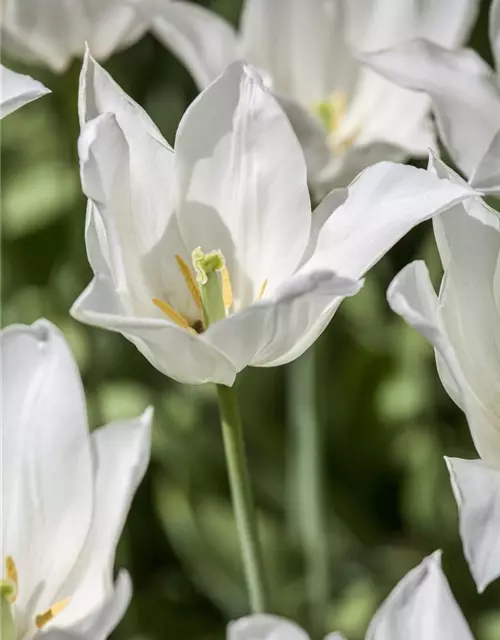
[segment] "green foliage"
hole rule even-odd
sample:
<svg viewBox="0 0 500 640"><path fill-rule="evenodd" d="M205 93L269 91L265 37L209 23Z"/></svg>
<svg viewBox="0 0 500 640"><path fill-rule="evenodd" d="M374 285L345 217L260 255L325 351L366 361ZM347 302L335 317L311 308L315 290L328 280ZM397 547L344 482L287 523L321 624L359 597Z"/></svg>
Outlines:
<svg viewBox="0 0 500 640"><path fill-rule="evenodd" d="M213 389L181 386L162 376L121 336L78 324L69 317L68 308L90 279L83 238L86 202L80 192L76 148L77 124L76 112L77 64L62 78L36 68L22 69L42 81L54 92L7 118L2 127L2 324L29 323L43 315L61 327L72 345L85 380L91 425L140 413L149 402L156 407L152 464L136 497L118 553L117 564L131 570L135 593L129 612L114 636L115 640L201 639L223 638L226 619L245 613L246 598L227 481ZM498 638L500 585L494 585L479 599L465 563L458 537L456 511L442 454L475 456L465 420L441 388L430 347L386 308L385 289L396 270L415 257L424 257L438 275L429 225L412 232L368 277L364 291L347 301L319 343L317 371L320 418L325 437L324 453L331 587L328 627L341 630L353 640L362 638L371 615L399 578L435 548L444 548L444 563L453 589L480 640ZM238 385L247 444L275 610L307 625L303 563L293 522L295 499L290 471L293 467L287 427L285 368L244 371ZM117 55L106 65L129 93L145 107L171 143L182 112L197 92L185 69L149 35L132 48ZM229 19L236 19L239 5L232 0L218 0L212 5ZM474 39L481 47L487 31L483 16Z"/></svg>

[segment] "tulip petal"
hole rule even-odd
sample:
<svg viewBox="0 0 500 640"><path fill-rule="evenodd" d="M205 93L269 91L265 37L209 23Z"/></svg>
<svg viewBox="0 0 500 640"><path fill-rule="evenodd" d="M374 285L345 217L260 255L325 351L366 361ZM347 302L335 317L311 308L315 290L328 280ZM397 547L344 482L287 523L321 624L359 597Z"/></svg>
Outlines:
<svg viewBox="0 0 500 640"><path fill-rule="evenodd" d="M471 50L461 50L449 51L433 43L423 40L414 40L388 50L364 56L363 61L377 72L404 87L425 92L431 97L438 127L441 137L457 165L469 176L486 152L493 138L500 126L500 94L491 71L478 55Z"/></svg>
<svg viewBox="0 0 500 640"><path fill-rule="evenodd" d="M465 412L477 450L484 459L500 462L500 437L487 406L483 405L472 388L473 381L466 374L456 348L457 341L453 340L449 331L449 324L444 320L442 304L438 301L431 284L429 275L424 263L419 260L406 266L394 279L390 285L387 294L389 304L393 310L400 315L413 327L433 344L437 351L436 355L439 373L444 386L452 398Z"/></svg>
<svg viewBox="0 0 500 640"><path fill-rule="evenodd" d="M123 308L112 283L104 275L97 275L73 305L71 315L81 322L121 333L134 344L153 366L166 375L180 382L192 384L202 384L208 382L220 383L230 386L234 383L236 372L232 364L225 355L209 344L203 341L195 333L179 327L167 319L129 316Z"/></svg>
<svg viewBox="0 0 500 640"><path fill-rule="evenodd" d="M330 269L355 279L362 277L390 248L416 225L474 194L470 187L454 184L448 180L441 180L427 171L389 162L381 162L365 170L348 186L348 199L328 216L321 210L333 206L327 197L312 214L320 213L320 218L326 220L318 234L317 245L311 258L302 268L306 270L321 268Z"/></svg>
<svg viewBox="0 0 500 640"><path fill-rule="evenodd" d="M473 640L473 636L467 623L455 600L441 568L441 552L435 552L404 577L394 589L375 615L368 629L366 640L444 640Z"/></svg>
<svg viewBox="0 0 500 640"><path fill-rule="evenodd" d="M237 307L246 306L254 302L265 279L273 288L293 273L302 256L308 241L311 221L310 205L304 159L300 146L287 118L276 100L264 86L256 71L249 66L235 63L191 104L182 118L176 137L175 160L179 209L177 213L180 227L186 246L193 249L200 245L204 251L220 249L224 255L230 274Z"/></svg>
<svg viewBox="0 0 500 640"><path fill-rule="evenodd" d="M230 623L227 628L227 640L309 640L308 634L300 627L295 623L284 618L278 616L267 614L253 614Z"/></svg>
<svg viewBox="0 0 500 640"><path fill-rule="evenodd" d="M19 74L12 71L0 64L0 84L1 90L0 113L0 119L1 119L26 104L50 92L50 90L45 87L39 82L26 75Z"/></svg>
<svg viewBox="0 0 500 640"><path fill-rule="evenodd" d="M254 366L274 366L277 360L288 354L303 337L308 335L309 345L319 336L313 330L316 325L318 316L340 296L353 295L361 288L362 282L345 278L331 272L313 272L294 276L287 281L270 297L240 312L212 325L202 336L203 339L224 353L238 371L250 364Z"/></svg>
<svg viewBox="0 0 500 640"><path fill-rule="evenodd" d="M83 124L79 145L82 184L85 192L95 205L88 210L86 230L87 250L95 273L103 273L111 277L128 315L161 316L152 301L153 297L166 300L179 312L191 320L197 319L199 313L176 262L176 255L181 256L189 265L190 259L179 233L173 198L173 152L143 110L129 99L105 71L87 55L82 72L80 102L80 112Z"/></svg>
<svg viewBox="0 0 500 640"><path fill-rule="evenodd" d="M489 36L491 49L493 53L495 62L495 69L500 70L500 0L492 0L490 7L489 18Z"/></svg>
<svg viewBox="0 0 500 640"><path fill-rule="evenodd" d="M70 604L58 617L58 624L65 626L65 620L81 620L107 600L113 594L112 573L115 551L134 495L144 475L149 461L151 433L152 409L148 409L143 415L136 419L113 423L94 431L91 436L95 474L95 497L93 518L91 527L77 564L74 568L70 577L61 587L61 598L65 592L73 594Z"/></svg>
<svg viewBox="0 0 500 640"><path fill-rule="evenodd" d="M216 79L226 68L230 64L239 57L237 38L234 29L231 24L222 18L215 12L189 2L179 1L164 2L160 1L146 3L148 12L152 14L151 27L154 34L163 44L174 52L188 69L193 77L199 89L203 89Z"/></svg>
<svg viewBox="0 0 500 640"><path fill-rule="evenodd" d="M45 0L43 4L34 3L29 0L15 0L15 2L6 1L2 17L2 31L7 37L1 43L14 58L20 54L24 61L34 63L43 63L59 74L69 66L73 57L78 57L84 54L86 42L98 58L106 58L119 46L130 44L142 35L146 29L146 25L138 20L137 11L130 2L126 3L104 2L100 0L76 0L69 5L65 0Z"/></svg>
<svg viewBox="0 0 500 640"><path fill-rule="evenodd" d="M480 161L470 178L470 182L473 187L486 194L496 195L500 195L500 129L493 138L484 156Z"/></svg>
<svg viewBox="0 0 500 640"><path fill-rule="evenodd" d="M349 39L353 46L364 51L377 51L417 37L430 40L448 48L455 48L463 43L475 23L479 7L479 0L442 0L438 2L430 2L423 4L417 0L401 0L396 4L391 0L350 0L346 5L348 12Z"/></svg>
<svg viewBox="0 0 500 640"><path fill-rule="evenodd" d="M65 629L72 637L88 640L106 640L118 624L123 617L129 605L132 595L132 584L129 574L122 569L118 574L112 591L105 601L100 604L94 611L78 622L69 626Z"/></svg>
<svg viewBox="0 0 500 640"><path fill-rule="evenodd" d="M13 325L2 333L2 393L1 412L2 434L2 552L13 557L22 580L19 605L37 612L45 610L55 602L58 588L71 569L82 548L90 526L93 502L91 457L83 389L76 363L61 333L51 323L39 321L32 326Z"/></svg>
<svg viewBox="0 0 500 640"><path fill-rule="evenodd" d="M481 460L464 460L456 458L445 458L449 471L456 500L459 507L460 525L460 532L464 547L464 552L478 588L479 592L483 592L486 587L494 580L500 576L500 469L491 467Z"/></svg>
<svg viewBox="0 0 500 640"><path fill-rule="evenodd" d="M272 0L246 0L241 20L242 57L270 74L273 91L303 105L311 105L326 100L334 91L343 92L349 97L355 85L359 65L355 62L345 39L344 6L340 3L332 3L321 0Z"/></svg>

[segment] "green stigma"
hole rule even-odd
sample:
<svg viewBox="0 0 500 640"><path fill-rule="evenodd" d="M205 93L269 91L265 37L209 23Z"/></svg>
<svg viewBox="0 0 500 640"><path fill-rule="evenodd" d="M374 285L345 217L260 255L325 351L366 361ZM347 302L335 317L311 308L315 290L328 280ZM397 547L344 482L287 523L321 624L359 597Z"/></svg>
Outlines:
<svg viewBox="0 0 500 640"><path fill-rule="evenodd" d="M225 267L225 261L221 252L217 250L204 254L200 246L192 252L192 262L197 276L197 280L200 285L205 285L208 279L208 275L215 272L220 271Z"/></svg>

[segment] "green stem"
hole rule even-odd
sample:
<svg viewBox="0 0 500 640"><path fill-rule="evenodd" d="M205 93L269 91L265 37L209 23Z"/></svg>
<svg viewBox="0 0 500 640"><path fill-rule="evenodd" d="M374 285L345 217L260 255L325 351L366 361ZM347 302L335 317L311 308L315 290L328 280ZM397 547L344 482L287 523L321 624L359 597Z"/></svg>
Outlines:
<svg viewBox="0 0 500 640"><path fill-rule="evenodd" d="M330 588L329 579L329 561L324 508L323 481L322 434L317 412L316 385L316 352L314 346L288 367L287 387L289 431L291 440L290 497L290 506L292 514L291 526L294 534L298 536L303 552L306 575L306 584L309 607L312 637L323 637L325 627Z"/></svg>
<svg viewBox="0 0 500 640"><path fill-rule="evenodd" d="M256 517L244 447L242 424L235 391L231 388L221 385L217 385L218 396L224 446L236 523L239 536L245 576L249 595L251 610L254 614L266 611L267 602L263 566L259 542Z"/></svg>
<svg viewBox="0 0 500 640"><path fill-rule="evenodd" d="M3 640L16 640L16 629L12 612L8 599L15 592L9 581L4 580L0 580L0 625L1 633L0 638Z"/></svg>

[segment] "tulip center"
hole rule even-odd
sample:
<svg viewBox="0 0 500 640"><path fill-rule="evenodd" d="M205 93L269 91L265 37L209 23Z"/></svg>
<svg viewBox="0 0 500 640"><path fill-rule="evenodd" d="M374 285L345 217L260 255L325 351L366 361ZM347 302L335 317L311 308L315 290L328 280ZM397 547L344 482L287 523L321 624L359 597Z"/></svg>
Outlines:
<svg viewBox="0 0 500 640"><path fill-rule="evenodd" d="M1 634L0 636L2 640L17 640L18 637L14 614L16 601L18 596L19 586L18 574L16 564L11 556L5 557L5 570L4 577L0 581L0 598ZM37 630L40 630L64 609L70 603L70 598L66 598L56 603L46 610L35 616L34 622Z"/></svg>
<svg viewBox="0 0 500 640"><path fill-rule="evenodd" d="M325 130L328 135L328 139L334 151L339 154L344 152L352 146L359 134L359 129L347 135L340 135L341 126L345 123L348 105L346 92L342 91L334 91L326 100L316 103L313 107L313 111L319 118Z"/></svg>
<svg viewBox="0 0 500 640"><path fill-rule="evenodd" d="M179 326L192 332L198 334L203 332L212 324L230 315L233 309L233 292L229 272L222 252L217 249L206 254L198 247L192 253L192 270L179 255L175 256L179 269L194 302L199 312L199 317L191 322L166 301L156 297L151 300L169 319ZM260 301L266 290L269 281L265 279L259 290L256 300Z"/></svg>

